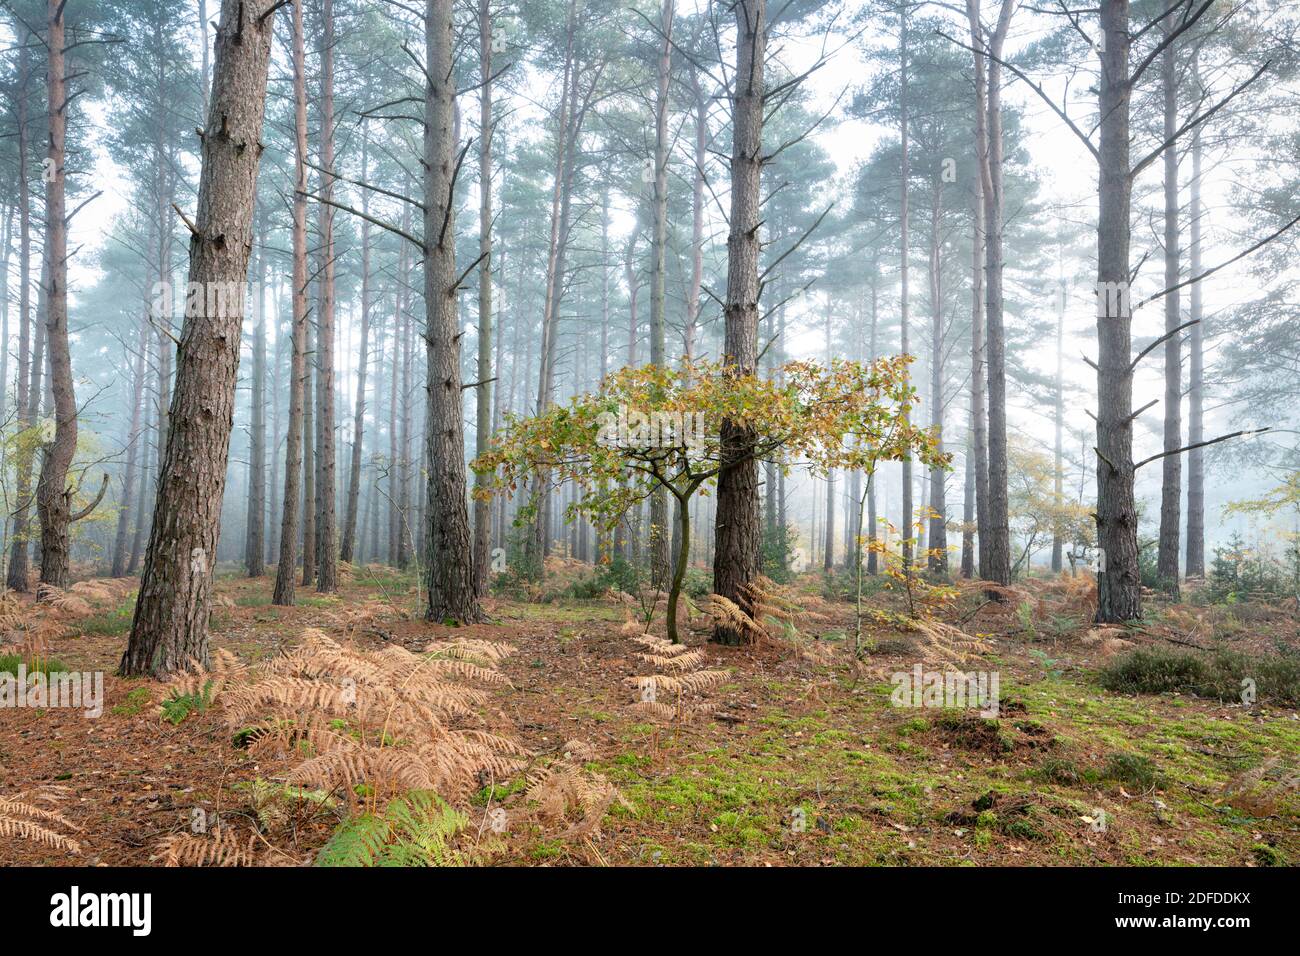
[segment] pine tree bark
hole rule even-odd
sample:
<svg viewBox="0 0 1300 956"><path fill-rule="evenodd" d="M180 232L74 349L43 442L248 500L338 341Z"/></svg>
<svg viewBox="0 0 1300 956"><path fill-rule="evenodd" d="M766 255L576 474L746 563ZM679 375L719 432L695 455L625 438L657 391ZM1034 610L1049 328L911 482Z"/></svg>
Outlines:
<svg viewBox="0 0 1300 956"><path fill-rule="evenodd" d="M361 306L360 349L358 360L356 397L353 413L353 439L349 467L348 492L340 548L340 560L352 563L364 546L364 530L361 536L362 547L357 547L357 525L363 454L367 372L369 352L371 301L370 223L363 218L361 225ZM362 182L368 181L368 130L362 141ZM362 211L369 214L369 190L363 190Z"/></svg>
<svg viewBox="0 0 1300 956"><path fill-rule="evenodd" d="M1182 425L1181 340L1177 330L1181 320L1179 283L1181 254L1180 243L1177 145L1172 142L1164 151L1164 285L1169 291L1164 297L1165 330L1168 337L1164 346L1164 403L1162 480L1159 533L1157 553L1157 577L1160 588L1176 600L1179 590L1182 456L1176 453L1182 446ZM1171 141L1178 132L1176 57L1176 42L1170 42L1161 54L1163 136ZM1165 36L1176 25L1172 12L1163 21Z"/></svg>
<svg viewBox="0 0 1300 956"><path fill-rule="evenodd" d="M202 314L186 315L180 339L178 372L151 531L128 645L121 663L122 674L160 676L210 661L207 629L220 508L224 488L239 355L242 303L234 296L221 308L192 310ZM202 167L190 254L189 288L242 287L247 280L272 27L249 0L223 0L217 35L212 102L202 137Z"/></svg>
<svg viewBox="0 0 1300 956"><path fill-rule="evenodd" d="M566 23L566 47L560 105L556 133L556 150L543 310L536 412L542 413L553 401L553 381L558 339L558 315L571 211L571 173L573 166L572 150L576 147L576 120L578 79L574 55L578 23L577 0L570 0ZM550 549L551 497L548 480L543 472L535 476L529 495L536 504L536 516L527 545L527 553L539 576L544 573L544 560Z"/></svg>
<svg viewBox="0 0 1300 956"><path fill-rule="evenodd" d="M1099 202L1097 292L1098 361L1097 468L1098 500L1096 518L1103 569L1098 575L1097 623L1120 623L1141 617L1141 602L1132 447L1131 319L1129 297L1131 184L1130 161L1129 0L1101 0L1100 23L1104 37L1099 84Z"/></svg>
<svg viewBox="0 0 1300 956"><path fill-rule="evenodd" d="M988 493L986 513L987 525L981 528L981 538L988 538L982 554L980 573L984 579L1005 585L1011 581L1011 564L1008 501L1008 457L1006 412L1004 304L1003 293L1003 151L1000 58L1017 0L1003 0L997 24L987 42L989 58L987 66L985 144L981 164L984 210L986 355L988 418Z"/></svg>
<svg viewBox="0 0 1300 956"><path fill-rule="evenodd" d="M660 42L656 73L655 118L651 252L651 343L651 363L662 368L666 363L666 266L668 203L668 109L674 0L662 0L659 30ZM669 580L671 530L669 526L667 488L657 487L651 495L650 537L651 541L651 579L656 587L665 588Z"/></svg>
<svg viewBox="0 0 1300 956"><path fill-rule="evenodd" d="M31 283L31 205L28 163L28 103L31 68L28 51L32 38L25 28L21 31L16 86L16 127L18 175L19 233L19 331L16 392L16 413L21 428L30 429L35 421L34 409L36 397L31 390L31 369L30 352L32 333L30 293ZM27 531L32 463L31 451L19 449L16 468L16 502L11 529L12 540L6 582L9 589L21 593L28 591L28 556Z"/></svg>
<svg viewBox="0 0 1300 956"><path fill-rule="evenodd" d="M46 198L45 253L47 261L46 334L50 365L50 381L54 396L55 430L52 443L45 447L36 495L41 532L41 582L53 588L66 588L70 583L70 530L73 489L68 484L68 473L76 450L78 426L68 336L66 186L65 154L68 98L66 86L64 0L47 0L48 96L48 132Z"/></svg>
<svg viewBox="0 0 1300 956"><path fill-rule="evenodd" d="M478 331L476 405L476 457L485 453L490 446L492 426L492 265L492 33L489 0L478 0L479 51L480 55L479 125L479 244ZM473 499L475 586L481 594L486 591L491 547L491 502L486 496L491 474L479 471L475 476L475 488L483 493Z"/></svg>
<svg viewBox="0 0 1300 956"><path fill-rule="evenodd" d="M1053 467L1054 489L1054 500L1058 513L1058 520L1054 523L1051 567L1053 574L1059 574L1063 568L1063 553L1064 539L1059 518L1064 505L1063 433L1064 429L1064 376L1063 347L1066 286L1062 277L1057 313L1056 336L1056 367L1054 385L1054 460Z"/></svg>
<svg viewBox="0 0 1300 956"><path fill-rule="evenodd" d="M306 187L307 121L305 82L305 47L302 0L294 0L292 12L293 25L292 54L293 68L295 157L295 188L292 209L291 347L288 418L286 432L284 485L278 563L272 603L291 607L295 602L300 513L300 485L304 472L304 415L307 396L307 336Z"/></svg>
<svg viewBox="0 0 1300 956"><path fill-rule="evenodd" d="M867 534L868 548L866 562L866 570L869 575L876 575L879 571L879 557L875 546L878 536L877 485L877 472L868 476L867 491ZM871 289L869 344L869 362L874 363L878 356L879 304L879 251L873 252L870 275Z"/></svg>
<svg viewBox="0 0 1300 956"><path fill-rule="evenodd" d="M126 576L129 558L128 541L128 532L133 516L139 523L139 518L133 511L133 500L136 494L142 438L142 425L147 346L150 331L147 319L141 321L139 348L134 362L129 440L121 501L116 526L110 572L114 578Z"/></svg>
<svg viewBox="0 0 1300 956"><path fill-rule="evenodd" d="M265 560L266 454L267 443L266 422L266 324L264 291L266 273L265 246L257 254L256 278L252 285L252 308L255 322L252 349L252 370L250 416L250 444L245 564L247 575L253 579L266 574ZM267 230L266 217L263 213L258 234L264 236Z"/></svg>
<svg viewBox="0 0 1300 956"><path fill-rule="evenodd" d="M901 157L900 180L900 351L904 356L910 354L909 327L909 217L910 161L908 82L909 63L908 58L909 31L906 4L899 7L900 27L899 44L900 62L899 125ZM905 572L910 575L913 563L914 522L915 518L913 502L913 464L910 456L905 456L901 463L902 495L902 555ZM904 415L904 423L908 422L910 416Z"/></svg>
<svg viewBox="0 0 1300 956"><path fill-rule="evenodd" d="M722 360L728 374L739 376L756 375L759 279L761 178L765 64L767 33L766 0L739 0L734 7L737 28L736 67L732 100L733 124L727 287L724 314L725 329ZM724 419L720 431L722 470L718 479L715 527L714 592L751 611L753 605L746 589L755 582L761 570L761 552L757 465L752 456L755 437L750 428ZM738 645L744 637L734 628L720 623L713 632L712 641Z"/></svg>
<svg viewBox="0 0 1300 956"><path fill-rule="evenodd" d="M452 0L426 0L426 63L429 77L425 95L424 175L424 288L427 313L426 346L426 463L429 475L425 500L426 519L425 544L428 602L425 616L429 621L467 623L483 620L475 578L467 501L467 476L464 456L454 219L455 107Z"/></svg>
<svg viewBox="0 0 1300 956"><path fill-rule="evenodd" d="M942 285L941 261L942 241L940 232L943 208L942 178L936 175L932 188L931 233L929 256L931 315L930 371L931 423L936 432L939 452L944 451L944 406L943 383L944 379ZM948 571L945 469L936 465L929 471L929 507L930 511L927 561L929 570L934 574L947 575Z"/></svg>
<svg viewBox="0 0 1300 956"><path fill-rule="evenodd" d="M335 439L335 282L334 207L322 200L319 221L323 256L317 330L318 478L316 492L319 527L317 535L317 592L332 593L338 589L338 541L336 504L337 470ZM322 0L321 100L320 105L321 138L320 155L322 168L320 189L323 200L331 200L333 194L335 157L334 144L334 21L332 0Z"/></svg>
<svg viewBox="0 0 1300 956"><path fill-rule="evenodd" d="M1204 439L1203 420L1204 396L1204 333L1201 282L1191 284L1189 295L1189 319L1192 323L1189 334L1188 444L1194 447L1188 452L1188 474L1185 573L1188 578L1204 579L1205 569L1204 477L1204 450L1195 446ZM1201 196L1202 156L1201 126L1197 126L1192 132L1189 222L1189 274L1196 277L1202 274L1202 247L1203 213ZM1193 88L1201 88L1195 50L1192 62Z"/></svg>
<svg viewBox="0 0 1300 956"><path fill-rule="evenodd" d="M314 383L318 373L319 351L317 346L316 323L309 315L306 325L305 335L307 360L304 369L304 387L302 443L303 447L302 474L303 499L302 506L302 537L301 584L305 587L313 585L316 579L318 508L316 491L317 463L316 438L318 432L315 413L316 396Z"/></svg>

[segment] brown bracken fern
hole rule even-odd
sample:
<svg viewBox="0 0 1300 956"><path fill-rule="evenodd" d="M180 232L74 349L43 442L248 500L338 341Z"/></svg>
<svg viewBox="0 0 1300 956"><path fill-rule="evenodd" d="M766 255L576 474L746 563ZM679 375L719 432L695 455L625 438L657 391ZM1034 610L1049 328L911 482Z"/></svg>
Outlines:
<svg viewBox="0 0 1300 956"><path fill-rule="evenodd" d="M12 797L0 797L0 839L29 841L53 849L59 849L74 853L80 852L80 844L59 829L77 831L78 827L57 811L41 805L36 801L53 805L59 797L53 793L44 791L30 797L22 794Z"/></svg>

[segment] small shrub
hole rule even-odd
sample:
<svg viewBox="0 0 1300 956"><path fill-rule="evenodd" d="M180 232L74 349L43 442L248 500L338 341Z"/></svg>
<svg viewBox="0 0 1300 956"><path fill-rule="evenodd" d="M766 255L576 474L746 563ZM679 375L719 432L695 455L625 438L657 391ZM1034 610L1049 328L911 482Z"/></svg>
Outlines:
<svg viewBox="0 0 1300 956"><path fill-rule="evenodd" d="M1154 790L1163 785L1163 776L1156 765L1148 758L1131 754L1116 753L1109 755L1102 773L1103 779L1125 783L1145 791Z"/></svg>
<svg viewBox="0 0 1300 956"><path fill-rule="evenodd" d="M1207 657L1201 654L1158 648L1143 648L1134 651L1103 667L1098 678L1102 687L1115 692L1156 694L1176 692L1225 701L1244 701L1243 691L1252 681L1257 700L1267 699L1293 707L1300 702L1300 657L1290 654L1263 656L1222 649Z"/></svg>
<svg viewBox="0 0 1300 956"><path fill-rule="evenodd" d="M1043 778L1050 782L1063 785L1077 785L1081 779L1081 775L1077 767L1072 761L1061 758L1049 758L1040 765L1039 772Z"/></svg>
<svg viewBox="0 0 1300 956"><path fill-rule="evenodd" d="M1195 654L1157 648L1135 650L1102 668L1098 680L1104 688L1113 692L1135 694L1143 693L1156 694L1187 690L1204 685L1210 675L1205 659Z"/></svg>

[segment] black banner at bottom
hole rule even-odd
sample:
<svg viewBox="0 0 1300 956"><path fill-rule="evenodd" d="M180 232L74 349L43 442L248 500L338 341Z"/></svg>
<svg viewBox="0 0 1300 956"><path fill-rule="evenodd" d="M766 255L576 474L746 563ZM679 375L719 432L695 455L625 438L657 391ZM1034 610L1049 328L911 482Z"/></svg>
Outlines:
<svg viewBox="0 0 1300 956"><path fill-rule="evenodd" d="M734 946L738 937L769 932L784 919L804 937L824 929L828 939L858 920L911 937L978 926L996 932L999 942L1041 940L1044 929L1061 939L1128 938L1184 940L1197 934L1224 946L1259 929L1276 933L1294 919L1295 871L1258 869L731 869L664 869L494 868L429 870L225 869L12 869L0 871L9 920L4 937L11 944L33 937L80 944L104 941L131 949L191 942L323 943L337 945L403 926L458 925L491 938L512 928L550 933L562 927L579 936L601 931L605 919L626 931L677 911L690 922L692 938L714 926L720 940Z"/></svg>

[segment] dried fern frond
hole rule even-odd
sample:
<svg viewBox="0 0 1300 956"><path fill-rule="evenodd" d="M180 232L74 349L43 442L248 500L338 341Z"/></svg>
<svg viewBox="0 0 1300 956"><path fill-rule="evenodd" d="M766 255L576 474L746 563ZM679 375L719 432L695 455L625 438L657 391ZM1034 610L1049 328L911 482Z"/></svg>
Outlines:
<svg viewBox="0 0 1300 956"><path fill-rule="evenodd" d="M706 658L705 652L697 649L678 656L663 656L656 654L643 654L639 655L644 661L658 668L665 668L671 670L683 671L702 664Z"/></svg>
<svg viewBox="0 0 1300 956"><path fill-rule="evenodd" d="M933 656L928 659L958 663L962 663L976 655L989 652L992 648L986 642L942 621L924 618L916 618L909 621L914 630L923 637L923 649Z"/></svg>
<svg viewBox="0 0 1300 956"><path fill-rule="evenodd" d="M105 602L114 600L117 594L115 589L102 580L92 579L73 583L68 589L70 593L77 595L88 600Z"/></svg>
<svg viewBox="0 0 1300 956"><path fill-rule="evenodd" d="M75 853L80 853L80 845L75 839L59 832L56 827L78 832L78 827L57 811L39 806L33 800L41 799L52 803L56 798L49 794L39 794L33 797L21 795L7 798L0 796L0 838L29 841L53 849L60 849Z"/></svg>
<svg viewBox="0 0 1300 956"><path fill-rule="evenodd" d="M684 653L688 650L687 646L682 644L675 644L668 640L651 635L639 635L634 638L635 642L648 649L653 653L665 656L672 656Z"/></svg>
<svg viewBox="0 0 1300 956"><path fill-rule="evenodd" d="M654 675L630 677L625 680L640 691L653 690L656 696L661 692L668 694L698 694L724 682L729 676L725 670L704 670L678 675Z"/></svg>
<svg viewBox="0 0 1300 956"><path fill-rule="evenodd" d="M93 606L83 597L76 593L47 584L43 583L37 587L37 603L43 603L63 613L74 616L88 616L94 612Z"/></svg>
<svg viewBox="0 0 1300 956"><path fill-rule="evenodd" d="M488 661L498 663L507 659L515 653L516 647L507 643L473 639L459 639L431 643L425 648L424 653L439 658Z"/></svg>
<svg viewBox="0 0 1300 956"><path fill-rule="evenodd" d="M592 745L586 741L574 739L566 742L561 746L560 751L566 760L572 760L578 762L585 762L597 759L598 753Z"/></svg>
<svg viewBox="0 0 1300 956"><path fill-rule="evenodd" d="M163 696L190 695L201 696L209 703L213 702L230 687L241 685L249 673L248 665L227 649L217 648L212 652L210 665L207 669L195 665L189 671L179 672L162 688Z"/></svg>
<svg viewBox="0 0 1300 956"><path fill-rule="evenodd" d="M739 605L722 595L710 594L706 600L705 610L718 624L728 627L747 637L751 641L762 639L767 636L766 630L759 624Z"/></svg>
<svg viewBox="0 0 1300 956"><path fill-rule="evenodd" d="M566 761L550 767L538 767L527 776L529 784L525 794L526 800L535 805L537 815L542 822L552 824L569 822L575 814L579 817L560 835L561 839L569 840L598 833L600 824L608 809L616 802L630 810L631 806L617 789L601 774L585 771Z"/></svg>
<svg viewBox="0 0 1300 956"><path fill-rule="evenodd" d="M227 718L256 753L298 758L285 778L287 782L345 796L352 807L361 791L370 807L381 806L411 791L429 791L455 801L480 788L483 775L505 777L518 771L527 752L512 739L464 724L488 698L477 685L508 684L508 680L491 665L514 651L508 644L474 640L440 642L419 655L393 644L373 651L337 641L318 630L308 630L297 645L222 696Z"/></svg>
<svg viewBox="0 0 1300 956"><path fill-rule="evenodd" d="M164 837L154 845L158 852L150 857L151 862L160 860L165 867L198 867L205 866L232 867L253 865L256 835L250 833L247 842L241 842L235 831L228 827L214 828L210 834L176 833Z"/></svg>

